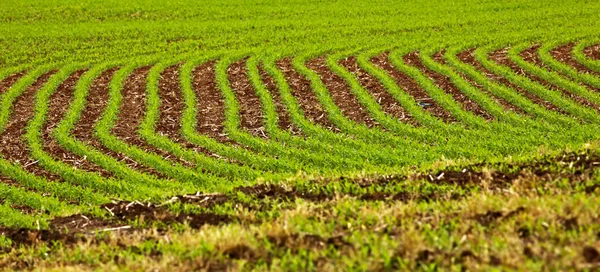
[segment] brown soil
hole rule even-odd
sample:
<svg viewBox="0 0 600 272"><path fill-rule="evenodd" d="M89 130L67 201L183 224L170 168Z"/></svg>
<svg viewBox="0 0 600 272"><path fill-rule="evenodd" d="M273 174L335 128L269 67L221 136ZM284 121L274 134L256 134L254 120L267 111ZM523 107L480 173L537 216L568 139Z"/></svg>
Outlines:
<svg viewBox="0 0 600 272"><path fill-rule="evenodd" d="M192 84L196 94L198 119L197 126L198 132L213 138L223 143L232 142L227 136L224 131L225 114L223 97L217 85L214 68L215 68L215 62L208 62L196 67L193 72L193 80Z"/></svg>
<svg viewBox="0 0 600 272"><path fill-rule="evenodd" d="M376 78L365 71L359 66L355 57L350 57L340 61L340 64L357 77L361 84L375 99L381 106L384 112L398 119L403 122L416 126L420 125L412 117L409 112L402 107Z"/></svg>
<svg viewBox="0 0 600 272"><path fill-rule="evenodd" d="M0 81L0 95L6 91L12 86L20 79L26 74L24 73L18 73L7 77Z"/></svg>
<svg viewBox="0 0 600 272"><path fill-rule="evenodd" d="M183 138L181 133L182 121L182 114L185 109L185 104L179 81L179 65L168 67L162 74L158 84L161 103L159 111L159 118L157 122L156 129L157 133L168 137L182 146L195 152L200 153L217 158L222 158L218 155L211 152L205 148L195 145L187 141Z"/></svg>
<svg viewBox="0 0 600 272"><path fill-rule="evenodd" d="M39 166L36 160L31 159L29 152L29 148L24 138L25 130L28 123L34 114L35 97L37 92L48 80L55 72L50 72L43 75L24 91L24 93L16 99L12 109L13 111L9 119L4 132L0 134L0 155L6 159L15 163L21 164L23 168L32 173L50 180L62 180L59 176L52 173Z"/></svg>
<svg viewBox="0 0 600 272"><path fill-rule="evenodd" d="M522 88L517 86L513 84L507 79L499 75L495 74L484 67L475 59L473 53L476 49L472 49L459 54L456 56L462 61L473 66L477 70L485 74L490 80L498 82L503 85L515 91L519 94L523 96L528 99L534 103L544 107L548 110L554 111L567 115L564 111L551 103L540 98ZM489 55L489 59L503 65L508 64L507 61L508 58L506 49L492 52Z"/></svg>
<svg viewBox="0 0 600 272"><path fill-rule="evenodd" d="M352 92L350 87L344 79L329 69L327 64L326 57L320 57L307 62L306 66L316 72L329 92L334 102L339 108L344 115L354 122L364 124L368 127L372 127L378 125L376 121L372 118L364 107L360 103L356 97Z"/></svg>
<svg viewBox="0 0 600 272"><path fill-rule="evenodd" d="M416 81L405 74L397 70L389 61L389 53L385 53L370 59L374 64L381 69L385 70L396 82L397 85L414 98L418 105L431 114L447 123L456 122L455 118L445 109L439 105L436 101L432 99L426 91L422 89ZM405 62L407 61L405 57Z"/></svg>
<svg viewBox="0 0 600 272"><path fill-rule="evenodd" d="M557 90L561 92L563 96L568 98L572 100L581 105L600 111L600 106L597 105L585 99L562 88L548 82L530 73L525 72L521 69L517 69L516 70L514 66L510 66L514 71L519 72L529 77L533 80L543 85L548 89ZM526 61L547 69L550 69L543 64L537 52L540 46L536 45L520 53L520 56Z"/></svg>
<svg viewBox="0 0 600 272"><path fill-rule="evenodd" d="M302 135L302 131L293 123L289 114L282 100L277 86L275 81L263 68L259 66L258 68L262 81L265 85L266 88L270 93L273 99L278 117L278 124L281 129L286 130L292 134L297 135Z"/></svg>
<svg viewBox="0 0 600 272"><path fill-rule="evenodd" d="M497 96L496 96L483 87L482 85L467 77L462 75L464 79L468 81L471 85L477 88L495 101L502 106L504 110L509 110L517 113L521 115L525 115L530 116L530 115L525 113L522 109ZM471 50L460 53L457 57L464 62L472 65L476 62L472 54L473 50ZM438 53L434 58L435 60L445 65L445 60L443 60L443 56L438 56ZM476 69L482 69L481 65L478 63L476 64L480 66Z"/></svg>
<svg viewBox="0 0 600 272"><path fill-rule="evenodd" d="M56 159L71 165L76 168L91 172L95 172L105 177L112 177L111 173L96 165L88 161L84 158L66 150L56 141L52 135L52 133L55 127L65 115L73 98L74 88L79 79L85 71L78 71L67 78L57 89L51 96L49 102L49 109L46 121L42 130L42 141L44 146L44 150L54 157Z"/></svg>
<svg viewBox="0 0 600 272"><path fill-rule="evenodd" d="M473 101L453 84L450 78L436 72L430 69L423 64L420 59L418 53L414 53L407 56L410 60L412 65L418 68L421 72L425 74L430 78L434 80L437 86L453 97L453 99L461 104L463 109L471 112L484 118L488 120L494 119L494 117L484 110L480 105ZM443 56L444 52L440 52L434 55L433 54L433 59L441 63L444 63Z"/></svg>
<svg viewBox="0 0 600 272"><path fill-rule="evenodd" d="M555 59L568 65L575 69L580 73L587 73L595 75L600 77L600 73L592 70L583 65L576 60L574 58L572 54L573 49L575 45L573 42L568 44L559 46L553 49L549 52Z"/></svg>
<svg viewBox="0 0 600 272"><path fill-rule="evenodd" d="M305 116L312 122L320 125L332 131L339 131L339 129L332 124L328 118L327 114L320 103L316 95L313 91L309 80L299 73L293 68L292 59L286 58L277 62L277 66L282 72L286 78L291 90L292 94L302 109Z"/></svg>
<svg viewBox="0 0 600 272"><path fill-rule="evenodd" d="M146 87L146 80L150 67L144 67L134 71L125 81L122 91L123 97L115 125L112 129L112 133L128 144L137 146L147 152L154 153L166 159L190 168L195 168L194 164L179 158L167 152L150 145L142 139L137 130L141 122L145 115Z"/></svg>
<svg viewBox="0 0 600 272"><path fill-rule="evenodd" d="M600 60L600 44L592 46L591 46L584 49L583 52L589 57L593 59Z"/></svg>
<svg viewBox="0 0 600 272"><path fill-rule="evenodd" d="M73 130L73 134L76 139L86 143L108 156L112 157L124 163L129 167L138 171L155 175L155 176L162 177L162 175L155 170L137 163L121 153L114 152L107 148L94 137L94 126L102 115L107 105L109 97L109 87L108 87L113 75L118 70L117 68L113 68L102 73L99 77L95 79L90 88L85 109L82 113L80 119L76 124Z"/></svg>
<svg viewBox="0 0 600 272"><path fill-rule="evenodd" d="M244 129L256 137L268 138L263 123L263 113L262 104L247 76L246 61L245 59L236 62L229 66L227 71L230 84L232 89L236 95L239 106L241 119L240 128Z"/></svg>
<svg viewBox="0 0 600 272"><path fill-rule="evenodd" d="M292 200L299 198L314 201L321 201L332 198L332 196L321 193L317 194L297 191L293 189L291 190L287 190L281 186L269 184L260 184L252 186L244 187L239 187L234 189L235 192L241 192L253 198L260 199L269 198L273 199Z"/></svg>
<svg viewBox="0 0 600 272"><path fill-rule="evenodd" d="M571 53L575 44L571 43L569 44L560 46L550 51L550 53L555 59L568 65L575 69L580 73L590 74L595 76L600 77L600 73L592 70L583 65L574 59L573 55ZM587 85L585 86L589 89L600 93L600 89Z"/></svg>
<svg viewBox="0 0 600 272"><path fill-rule="evenodd" d="M136 231L128 223L132 221L143 222L159 222L167 225L176 223L187 224L190 228L198 229L206 225L217 225L226 224L234 221L230 216L211 213L204 213L192 214L188 213L174 214L169 211L165 206L156 206L152 204L146 204L138 202L115 202L100 206L110 213L109 218L105 219L82 215L75 215L53 219L48 230L9 229L5 228L0 228L0 233L6 237L10 238L16 245L29 245L59 241L65 244L70 245L88 239L97 239L95 235L97 233L117 231Z"/></svg>

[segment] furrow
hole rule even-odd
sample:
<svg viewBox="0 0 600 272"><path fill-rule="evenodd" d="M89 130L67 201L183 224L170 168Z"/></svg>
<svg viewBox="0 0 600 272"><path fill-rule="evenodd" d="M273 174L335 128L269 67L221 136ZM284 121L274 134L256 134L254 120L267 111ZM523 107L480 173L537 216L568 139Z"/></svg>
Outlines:
<svg viewBox="0 0 600 272"><path fill-rule="evenodd" d="M422 89L416 81L405 74L397 70L392 64L389 59L389 53L385 53L372 58L371 62L375 65L389 74L400 88L414 98L418 106L425 110L425 111L447 123L457 122L456 121L452 114L442 107L434 100L430 96L426 91Z"/></svg>
<svg viewBox="0 0 600 272"><path fill-rule="evenodd" d="M556 60L562 63L567 65L576 70L577 73L584 74L588 74L593 77L594 75L600 82L600 72L593 70L578 62L574 57L572 53L576 45L574 42L573 42L553 48L549 52L550 56ZM595 91L600 91L598 85L594 85ZM548 53L548 50L543 52ZM589 81L585 83L590 84ZM545 59L542 60L546 63ZM570 75L572 73L566 73ZM562 68L560 71L563 72Z"/></svg>
<svg viewBox="0 0 600 272"><path fill-rule="evenodd" d="M109 84L113 76L119 68L113 68L103 72L94 79L89 88L86 104L78 120L75 124L71 132L74 139L91 147L101 152L104 156L111 157L133 170L155 176L162 176L156 170L138 163L132 160L120 152L114 152L102 144L98 139L94 137L94 127L100 118L108 103L109 97Z"/></svg>
<svg viewBox="0 0 600 272"><path fill-rule="evenodd" d="M286 108L278 91L276 83L273 77L267 73L267 71L261 66L258 67L260 77L266 89L271 96L277 113L278 126L283 130L288 132L293 135L298 136L304 135L302 131L293 122L289 113Z"/></svg>
<svg viewBox="0 0 600 272"><path fill-rule="evenodd" d="M5 127L1 128L0 139L0 154L4 158L16 164L20 164L25 170L43 178L50 180L62 180L59 176L49 171L38 165L38 161L30 157L29 149L24 140L25 130L28 122L34 117L34 110L35 96L37 92L49 79L56 71L48 72L39 77L32 85L26 88L22 94L17 97L12 107L13 111Z"/></svg>
<svg viewBox="0 0 600 272"><path fill-rule="evenodd" d="M179 65L173 66L169 68L167 64L157 64L150 71L148 76L147 85L146 113L144 119L140 125L138 132L149 144L169 152L176 156L180 157L195 164L200 172L207 172L224 177L254 180L261 174L254 171L249 167L233 161L206 156L204 155L211 154L207 149L189 149L182 145L181 142L189 147L194 147L194 145L186 141L180 136L182 125L180 115L185 105L177 102L183 98L179 82L180 75L178 73ZM179 141L179 143L172 141L171 137ZM172 137L165 136L165 134Z"/></svg>
<svg viewBox="0 0 600 272"><path fill-rule="evenodd" d="M70 152L63 147L51 136L57 124L62 120L66 113L69 105L73 102L73 94L75 86L77 82L85 72L85 70L80 70L68 77L57 89L50 97L48 106L49 110L47 115L47 119L42 129L42 137L43 149L55 159L67 164L71 165L75 168L90 172L95 172L106 178L112 177L112 174L106 170L88 161L86 158Z"/></svg>
<svg viewBox="0 0 600 272"><path fill-rule="evenodd" d="M309 80L304 77L293 68L292 59L290 58L286 58L277 62L278 68L282 71L286 78L286 80L291 88L292 94L300 106L305 116L312 122L335 132L341 131L330 122L326 112L320 104L319 101L314 93L311 89L311 84Z"/></svg>
<svg viewBox="0 0 600 272"><path fill-rule="evenodd" d="M371 117L367 111L359 102L344 79L332 72L327 66L326 57L322 56L311 60L306 63L306 66L317 73L330 94L335 104L347 118L354 122L365 125L368 127L378 126L377 122Z"/></svg>
<svg viewBox="0 0 600 272"><path fill-rule="evenodd" d="M374 98L381 107L384 112L394 117L402 122L415 126L419 126L419 123L414 119L410 113L402 107L377 79L359 66L356 57L352 56L344 59L339 62L343 67L356 76L360 83Z"/></svg>
<svg viewBox="0 0 600 272"><path fill-rule="evenodd" d="M584 49L583 51L589 58L597 60L600 60L600 44L595 45L591 46L590 46Z"/></svg>
<svg viewBox="0 0 600 272"><path fill-rule="evenodd" d="M487 120L491 120L495 118L486 110L485 110L476 102L471 99L468 95L464 93L451 81L450 77L440 74L425 66L420 58L413 58L410 63L415 66L428 77L434 80L437 86L452 96L454 100L460 103L463 109L481 117ZM433 55L433 59L439 63L444 64L443 56L444 52L442 51Z"/></svg>
<svg viewBox="0 0 600 272"><path fill-rule="evenodd" d="M122 92L122 102L118 111L115 124L111 129L111 133L116 137L125 143L131 146L135 146L145 152L157 154L166 160L179 164L188 168L192 168L195 166L190 162L186 161L160 149L154 147L150 145L139 135L137 131L141 123L145 113L146 95L146 89L147 75L152 67L143 67L135 70L128 76L124 82ZM160 178L167 178L161 174Z"/></svg>
<svg viewBox="0 0 600 272"><path fill-rule="evenodd" d="M531 93L511 82L506 78L500 75L493 72L482 65L480 61L477 60L474 53L476 49L465 51L457 55L458 59L463 62L473 67L479 72L483 73L487 78L493 82L497 82L508 88L512 91L515 91L517 94L526 98L530 101L538 105L543 107L547 110L557 112L564 115L567 115L566 112L548 101L546 101ZM496 62L505 61L506 58L501 58L497 50L489 55L490 60Z"/></svg>
<svg viewBox="0 0 600 272"><path fill-rule="evenodd" d="M532 116L531 114L527 113L522 109L484 87L484 85L473 79L469 77L464 73L459 73L460 78L455 76L454 79L460 81L465 81L472 86L488 96L497 103L500 104L505 111L511 111L524 116ZM458 57L461 61L470 65L476 65L479 67L472 67L478 70L482 68L480 64L475 61L471 51L464 51L457 55ZM448 53L446 51L442 57L444 61L443 63L447 64ZM452 63L447 65L452 66ZM453 56L453 58L457 57L457 56Z"/></svg>
<svg viewBox="0 0 600 272"><path fill-rule="evenodd" d="M510 57L513 62L526 70L526 75L536 82L551 90L556 90L561 92L563 96L568 98L573 101L588 108L593 109L597 112L600 111L600 96L591 92L584 87L564 79L560 77L557 73L550 71L547 65L545 65L539 56L538 52L540 45L536 45L523 50L517 54L517 52L521 50L516 48L511 51ZM522 47L529 46L527 45L523 45Z"/></svg>
<svg viewBox="0 0 600 272"><path fill-rule="evenodd" d="M227 70L228 73L228 77L231 87L235 94L239 105L240 123L240 128L246 131L255 137L268 139L270 137L266 134L263 122L263 111L260 100L253 89L246 75L246 59L242 59L229 66Z"/></svg>

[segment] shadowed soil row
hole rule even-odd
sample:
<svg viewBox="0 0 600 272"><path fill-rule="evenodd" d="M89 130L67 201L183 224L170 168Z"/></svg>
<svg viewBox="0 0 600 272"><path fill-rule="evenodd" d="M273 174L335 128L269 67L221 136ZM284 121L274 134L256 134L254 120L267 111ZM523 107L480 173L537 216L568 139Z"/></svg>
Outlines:
<svg viewBox="0 0 600 272"><path fill-rule="evenodd" d="M355 57L350 57L338 62L350 72L356 76L360 83L374 98L381 106L383 111L392 116L398 119L402 122L410 124L414 126L418 126L418 124L412 117L409 112L402 107L376 78L365 71L359 66Z"/></svg>
<svg viewBox="0 0 600 272"><path fill-rule="evenodd" d="M389 53L385 53L371 59L371 60L378 68L382 69L395 80L397 85L407 93L413 97L419 106L432 115L448 123L456 121L454 117L445 109L439 105L436 101L432 99L426 91L422 89L420 85L410 77L396 69L389 61ZM405 63L410 64L405 55L404 60Z"/></svg>
<svg viewBox="0 0 600 272"><path fill-rule="evenodd" d="M0 155L4 158L14 163L20 164L28 171L34 174L45 178L49 180L62 180L59 176L48 171L39 166L36 161L30 157L29 150L24 138L25 130L28 123L34 115L34 106L36 94L55 72L48 72L40 77L19 96L13 105L12 112L10 116L4 132L0 134Z"/></svg>
<svg viewBox="0 0 600 272"><path fill-rule="evenodd" d="M311 60L306 63L306 66L317 73L330 94L334 102L345 116L354 122L361 124L364 124L368 127L373 127L378 125L374 119L373 119L359 102L344 79L333 72L331 70L328 66L326 61L326 57L319 57L319 58Z"/></svg>
<svg viewBox="0 0 600 272"><path fill-rule="evenodd" d="M136 162L119 152L114 152L104 146L94 135L94 126L100 118L105 110L109 99L109 84L114 74L119 68L115 68L104 72L97 78L93 82L90 88L87 98L85 110L83 111L79 120L76 124L73 130L73 136L78 140L90 145L104 154L124 163L132 169L145 173L152 174L158 177L162 177L162 175L152 168L146 167Z"/></svg>
<svg viewBox="0 0 600 272"><path fill-rule="evenodd" d="M514 71L519 73L519 74L527 76L533 80L543 85L549 89L556 90L560 91L564 97L566 97L574 101L579 104L596 110L600 112L600 106L593 103L582 97L572 93L560 87L550 83L530 73L525 72L521 69L515 69L514 63L510 66ZM540 46L536 45L520 53L520 56L526 61L534 64L538 66L546 69L550 69L542 62L537 52Z"/></svg>
<svg viewBox="0 0 600 272"><path fill-rule="evenodd" d="M339 129L332 124L329 120L327 114L318 100L312 89L310 81L294 69L292 63L292 59L286 58L277 62L278 67L283 73L297 102L301 107L306 118L312 122L320 125L332 131L339 132Z"/></svg>
<svg viewBox="0 0 600 272"><path fill-rule="evenodd" d="M270 137L266 133L263 123L264 116L261 102L250 82L247 76L246 59L233 63L227 70L231 88L235 93L239 105L241 120L241 128L244 129L256 137L266 138Z"/></svg>
<svg viewBox="0 0 600 272"><path fill-rule="evenodd" d="M52 133L55 127L65 115L72 101L74 92L74 87L79 79L85 71L78 71L65 80L50 97L47 119L42 130L42 139L44 150L56 159L63 162L71 165L76 168L91 172L95 172L107 178L112 176L111 173L100 167L88 161L84 158L66 150L56 141L52 135Z"/></svg>

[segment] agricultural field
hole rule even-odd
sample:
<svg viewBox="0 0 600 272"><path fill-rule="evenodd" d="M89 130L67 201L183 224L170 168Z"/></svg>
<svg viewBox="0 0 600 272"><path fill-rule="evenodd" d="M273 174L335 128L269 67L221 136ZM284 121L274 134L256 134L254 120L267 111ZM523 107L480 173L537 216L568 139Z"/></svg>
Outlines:
<svg viewBox="0 0 600 272"><path fill-rule="evenodd" d="M109 271L452 271L507 270L594 271L600 266L600 2L583 0L511 1L439 0L310 1L248 0L204 1L112 0L2 0L0 8L0 270Z"/></svg>

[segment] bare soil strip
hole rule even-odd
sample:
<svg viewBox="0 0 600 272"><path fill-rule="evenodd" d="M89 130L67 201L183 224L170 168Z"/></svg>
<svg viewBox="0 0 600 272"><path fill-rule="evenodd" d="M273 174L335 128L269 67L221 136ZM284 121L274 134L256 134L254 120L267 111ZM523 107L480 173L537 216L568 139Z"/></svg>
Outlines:
<svg viewBox="0 0 600 272"><path fill-rule="evenodd" d="M111 132L129 145L134 145L146 151L157 154L164 158L191 168L195 168L194 164L179 158L167 152L150 145L142 139L137 130L145 114L146 106L146 80L150 67L144 67L134 71L133 73L129 75L125 81L121 92L123 96L122 103L117 116L117 120Z"/></svg>
<svg viewBox="0 0 600 272"><path fill-rule="evenodd" d="M270 93L276 108L276 110L278 117L278 124L279 128L285 130L294 135L302 135L302 131L293 123L289 114L282 100L277 86L274 79L265 71L263 67L260 66L258 67L262 82L264 83L266 88Z"/></svg>
<svg viewBox="0 0 600 272"><path fill-rule="evenodd" d="M575 45L573 42L569 44L563 45L553 49L550 52L553 58L570 66L576 70L580 73L590 74L595 76L600 77L600 73L592 70L575 60L572 54L572 50ZM587 84L583 84L589 89L600 93L600 89Z"/></svg>
<svg viewBox="0 0 600 272"><path fill-rule="evenodd" d="M483 109L480 105L473 101L460 90L452 83L450 78L442 75L430 69L423 64L420 59L418 53L412 53L407 56L410 61L410 64L414 66L430 78L434 80L437 86L453 97L453 99L461 104L463 109L480 116L488 120L495 119L492 115ZM443 63L443 52L439 52L433 56L434 60Z"/></svg>
<svg viewBox="0 0 600 272"><path fill-rule="evenodd" d="M193 79L192 84L196 95L197 109L197 131L202 134L213 138L223 143L233 143L233 141L227 137L224 131L225 112L224 105L224 101L221 93L217 85L215 74L215 62L213 61L202 64L193 70Z"/></svg>
<svg viewBox="0 0 600 272"><path fill-rule="evenodd" d="M35 81L32 85L28 87L22 95L17 98L13 106L13 111L10 117L4 132L0 136L0 155L4 158L14 163L18 163L22 165L24 169L34 174L45 178L49 180L62 180L59 176L48 171L37 164L37 161L30 158L29 149L24 138L25 130L30 120L34 114L35 97L37 92L48 80L55 72L50 72L43 75Z"/></svg>
<svg viewBox="0 0 600 272"><path fill-rule="evenodd" d="M412 118L411 114L402 107L376 78L365 71L359 66L355 57L350 57L338 62L356 76L360 83L375 99L382 107L383 111L405 123L415 126L419 126L418 122Z"/></svg>
<svg viewBox="0 0 600 272"><path fill-rule="evenodd" d="M533 80L541 84L550 89L556 90L560 91L563 95L580 104L593 109L600 112L600 106L593 103L588 100L570 92L560 87L546 81L530 73L525 72L521 69L515 69L514 65L511 69L522 74L527 76ZM544 65L539 56L537 52L540 46L536 45L520 53L520 56L526 61L534 64L542 68L551 69Z"/></svg>
<svg viewBox="0 0 600 272"><path fill-rule="evenodd" d="M509 110L519 114L524 115L531 116L523 111L523 110L503 99L493 94L488 90L486 89L480 84L471 79L466 76L461 74L461 76L473 86L475 87L480 91L484 93L502 106L504 110ZM472 54L473 50L468 50L470 51L463 52L457 55L458 59L466 63L471 63L476 62ZM434 55L434 60L435 60L442 64L446 64L446 62L443 58L442 52Z"/></svg>
<svg viewBox="0 0 600 272"><path fill-rule="evenodd" d="M93 82L90 88L87 98L87 102L85 110L83 111L79 120L76 124L73 130L73 136L78 140L86 143L108 156L112 157L124 163L129 167L138 171L154 175L161 178L163 176L155 170L137 163L121 153L113 151L107 148L94 137L94 126L102 115L107 105L109 97L109 84L117 68L113 68L104 72L97 78Z"/></svg>
<svg viewBox="0 0 600 272"><path fill-rule="evenodd" d="M434 100L429 95L415 80L397 70L389 61L389 52L384 53L371 59L373 64L387 72L396 82L396 84L415 99L418 105L431 114L447 123L456 122L456 121L452 114L442 107ZM404 58L405 63L409 63L405 56Z"/></svg>
<svg viewBox="0 0 600 272"><path fill-rule="evenodd" d="M572 54L573 49L576 44L572 43L562 45L553 49L549 52L555 59L568 65L575 69L580 73L586 73L595 75L600 77L600 73L592 70L575 60Z"/></svg>
<svg viewBox="0 0 600 272"><path fill-rule="evenodd" d="M476 49L472 49L459 54L456 56L463 62L472 66L478 71L484 73L489 79L493 81L498 82L515 91L529 100L549 110L558 112L562 114L568 115L566 112L548 101L545 101L520 87L513 84L507 79L490 71L481 65L474 57L473 53ZM503 65L505 64L508 58L506 49L495 51L489 54L489 58L490 60ZM514 108L517 106L511 106Z"/></svg>
<svg viewBox="0 0 600 272"><path fill-rule="evenodd" d="M193 144L187 141L183 138L181 133L182 121L182 115L185 108L185 103L183 100L183 94L181 90L181 86L179 80L179 64L168 68L162 73L158 83L159 95L161 102L159 116L156 127L156 132L164 136L168 137L175 142L188 149L190 149L197 153L201 153L216 158L222 158L216 154L211 152L205 148Z"/></svg>
<svg viewBox="0 0 600 272"><path fill-rule="evenodd" d="M591 46L584 49L584 53L589 57L593 59L600 60L600 44L592 46Z"/></svg>
<svg viewBox="0 0 600 272"><path fill-rule="evenodd" d="M339 129L332 124L328 118L327 113L319 102L315 93L313 92L310 81L294 69L292 63L292 59L286 58L277 62L277 66L283 73L292 91L292 94L301 107L307 119L328 129L334 131L339 132Z"/></svg>
<svg viewBox="0 0 600 272"><path fill-rule="evenodd" d="M334 102L340 109L344 115L354 122L361 124L365 124L368 127L378 126L377 122L371 117L369 115L365 108L361 105L356 97L352 92L349 85L347 84L345 80L336 74L328 67L326 57L323 56L318 58L311 60L306 63L306 66L317 73L329 92Z"/></svg>
<svg viewBox="0 0 600 272"><path fill-rule="evenodd" d="M52 133L55 127L64 116L73 98L74 88L79 79L85 71L78 71L67 78L50 97L49 108L47 119L42 130L42 138L44 150L58 160L71 165L76 168L91 172L95 172L107 178L112 176L111 173L100 167L88 161L84 158L66 150L56 141L52 135Z"/></svg>
<svg viewBox="0 0 600 272"><path fill-rule="evenodd" d="M240 128L244 129L256 137L268 138L263 123L264 118L263 113L262 104L247 76L246 59L235 62L229 66L227 71L231 88L235 93L240 108L241 124Z"/></svg>
<svg viewBox="0 0 600 272"><path fill-rule="evenodd" d="M12 86L21 78L26 74L24 73L18 73L7 77L4 79L0 81L0 95L4 93L6 91Z"/></svg>

